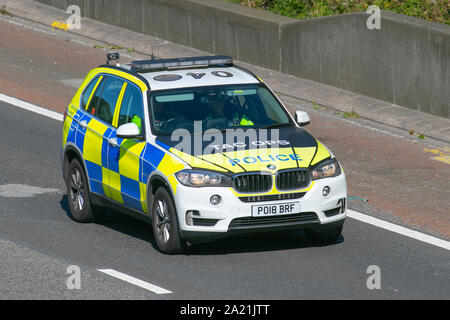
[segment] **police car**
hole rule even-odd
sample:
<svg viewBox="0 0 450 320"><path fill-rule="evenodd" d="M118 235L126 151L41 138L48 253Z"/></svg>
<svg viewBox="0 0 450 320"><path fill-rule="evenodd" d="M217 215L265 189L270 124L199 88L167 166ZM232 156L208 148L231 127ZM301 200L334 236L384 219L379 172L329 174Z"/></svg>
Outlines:
<svg viewBox="0 0 450 320"><path fill-rule="evenodd" d="M108 63L90 71L73 98L64 115L61 158L63 175L67 186L67 196L71 215L77 222L90 222L102 217L107 207L117 209L152 224L156 246L164 253L182 252L189 245L230 235L280 231L285 232L302 229L315 241L336 241L340 236L345 219L347 191L345 175L340 165L328 148L302 128L310 122L308 114L298 110L293 118L277 97L261 79L249 71L233 64L232 58L225 56L215 56L137 61L122 65L109 63L118 58L118 54L108 54Z"/></svg>

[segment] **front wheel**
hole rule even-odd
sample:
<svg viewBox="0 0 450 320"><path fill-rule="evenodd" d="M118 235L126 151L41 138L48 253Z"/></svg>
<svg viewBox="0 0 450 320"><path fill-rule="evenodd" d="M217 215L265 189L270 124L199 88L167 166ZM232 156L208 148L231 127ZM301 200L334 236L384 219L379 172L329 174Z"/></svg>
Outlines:
<svg viewBox="0 0 450 320"><path fill-rule="evenodd" d="M186 246L186 242L180 237L178 223L176 216L175 208L172 200L168 192L165 188L161 187L156 191L152 204L152 224L154 236L158 249L162 252L170 254L179 253L185 250Z"/></svg>

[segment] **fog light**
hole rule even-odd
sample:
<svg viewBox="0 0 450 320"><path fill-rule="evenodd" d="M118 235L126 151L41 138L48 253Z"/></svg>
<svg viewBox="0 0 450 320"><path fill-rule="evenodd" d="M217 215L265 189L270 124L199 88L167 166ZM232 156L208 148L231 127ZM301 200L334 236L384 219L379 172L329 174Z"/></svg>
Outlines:
<svg viewBox="0 0 450 320"><path fill-rule="evenodd" d="M323 186L322 193L325 198L326 197L329 195L331 190L329 186L325 186L324 188Z"/></svg>
<svg viewBox="0 0 450 320"><path fill-rule="evenodd" d="M185 215L186 223L187 225L192 226L193 224L193 216L200 216L200 213L196 210L190 210L186 212L186 217Z"/></svg>
<svg viewBox="0 0 450 320"><path fill-rule="evenodd" d="M216 205L218 205L220 203L221 199L222 198L218 195L215 195L211 196L210 200L211 204Z"/></svg>

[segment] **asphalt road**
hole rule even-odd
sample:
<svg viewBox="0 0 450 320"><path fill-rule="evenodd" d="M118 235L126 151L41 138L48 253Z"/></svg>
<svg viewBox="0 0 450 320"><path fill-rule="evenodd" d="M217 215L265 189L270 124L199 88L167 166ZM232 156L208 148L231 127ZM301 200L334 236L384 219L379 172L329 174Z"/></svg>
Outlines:
<svg viewBox="0 0 450 320"><path fill-rule="evenodd" d="M349 197L349 205L353 209L445 239L450 240L449 196L450 172L450 144L433 141L427 137L422 140L403 131L368 120L347 118L321 107L307 109L301 101L292 97L280 96L290 111L295 112L299 105L308 112L312 121L306 129L331 149L342 164L346 171ZM69 103L79 85L89 70L105 62L105 53L112 50L107 37L101 42L15 18L0 16L0 92L7 95L62 113ZM257 73L274 89L281 86L301 99L301 94L296 93L296 79L259 68ZM115 50L120 51L122 63L134 59L142 59L146 57L125 49ZM165 43L164 50L170 55L180 55L181 49ZM316 90L312 81L309 85L311 91ZM368 202L362 202L359 198L368 199ZM134 46L131 38L129 46Z"/></svg>
<svg viewBox="0 0 450 320"><path fill-rule="evenodd" d="M23 198L0 193L0 298L40 298L171 299L414 299L450 299L450 255L449 251L382 229L348 218L345 225L342 240L333 245L321 246L308 242L302 232L278 235L227 239L195 247L189 254L173 256L163 255L156 250L150 226L114 211L109 211L102 224L82 224L74 222L69 218L64 183L61 177L59 157L61 140L61 122L0 102L0 186L16 184L16 196L23 192ZM158 295L101 273L96 269L113 269L171 291L170 294ZM66 285L68 277L66 271L67 265L79 265L81 270L81 289L69 290ZM381 289L369 290L367 286L367 268L372 265L379 266L381 273Z"/></svg>

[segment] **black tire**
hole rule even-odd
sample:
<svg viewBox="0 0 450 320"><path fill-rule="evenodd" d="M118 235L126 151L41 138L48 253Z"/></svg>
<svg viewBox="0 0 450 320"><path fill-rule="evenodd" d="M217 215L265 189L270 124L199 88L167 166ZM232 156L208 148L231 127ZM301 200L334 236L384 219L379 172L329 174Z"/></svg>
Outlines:
<svg viewBox="0 0 450 320"><path fill-rule="evenodd" d="M77 159L73 159L69 166L68 173L66 178L67 194L68 203L71 216L76 222L90 222L97 221L103 218L106 210L104 207L93 206L90 201L89 190L85 173L80 163Z"/></svg>
<svg viewBox="0 0 450 320"><path fill-rule="evenodd" d="M155 241L159 250L164 253L171 254L180 253L186 250L186 243L180 236L178 222L174 205L171 197L167 190L163 187L157 188L157 190L153 198L152 205L152 225Z"/></svg>
<svg viewBox="0 0 450 320"><path fill-rule="evenodd" d="M308 238L314 242L321 243L336 243L341 235L343 227L341 226L339 227L338 227L322 231L316 231L308 229L304 230Z"/></svg>

